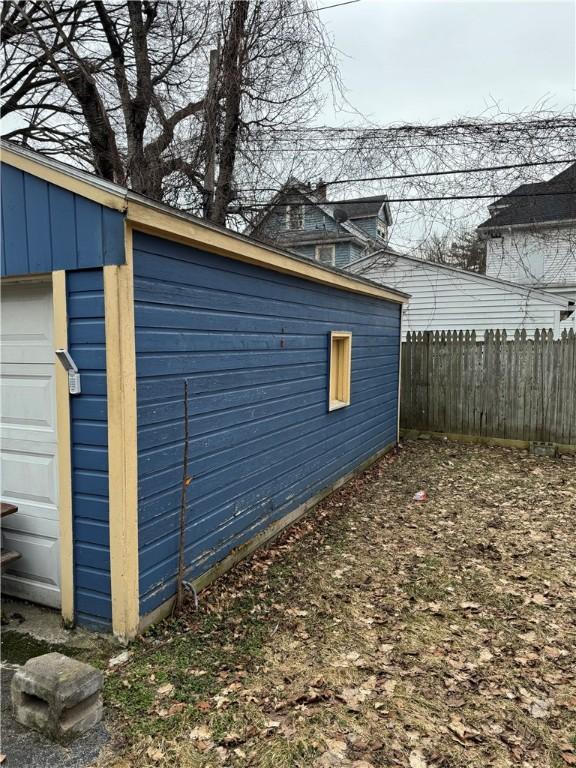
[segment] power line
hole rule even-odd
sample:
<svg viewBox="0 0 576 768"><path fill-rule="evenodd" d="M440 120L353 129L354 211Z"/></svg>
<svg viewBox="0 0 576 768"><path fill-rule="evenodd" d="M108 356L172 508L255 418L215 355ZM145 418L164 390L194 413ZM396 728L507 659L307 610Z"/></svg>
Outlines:
<svg viewBox="0 0 576 768"><path fill-rule="evenodd" d="M360 2L360 0L346 0L346 2L343 2L331 5L326 6L322 6L314 10L319 12L325 10L339 7Z"/></svg>
<svg viewBox="0 0 576 768"><path fill-rule="evenodd" d="M576 162L574 158L559 160L539 161L483 167L478 167L467 169L452 169L439 171L421 172L412 173L397 175L391 175L342 179L322 180L322 182L328 185L341 184L359 182L366 182L386 180L396 180L413 178L443 176L448 175L474 173L486 171L502 170L558 164L567 164ZM250 191L279 192L283 188L263 187L239 188L238 191Z"/></svg>
<svg viewBox="0 0 576 768"><path fill-rule="evenodd" d="M331 5L323 6L316 8L305 9L296 13L288 14L281 18L289 18L302 15L319 12L325 10L339 7L356 3L360 2L360 0L346 0L346 1Z"/></svg>
<svg viewBox="0 0 576 768"><path fill-rule="evenodd" d="M436 124L419 124L413 123L375 127L353 126L327 126L285 127L281 130L285 133L311 132L352 133L372 134L403 131L422 132L454 131L459 129L490 130L494 128L517 131L529 128L536 129L548 129L552 127L559 129L576 127L576 117L550 117L530 120L472 122L474 121L458 121Z"/></svg>
<svg viewBox="0 0 576 768"><path fill-rule="evenodd" d="M410 202L433 201L464 200L490 199L504 197L507 199L512 198L528 198L548 196L569 195L576 196L576 190L572 191L541 192L519 193L498 193L488 194L466 195L438 196L417 197L387 198L387 202L391 203ZM312 202L303 202L297 204L305 207L313 206L316 207L321 204L334 205L346 204L352 201L343 199L341 200L335 200ZM257 202L242 206L242 210L264 208L270 206L270 202L265 203Z"/></svg>

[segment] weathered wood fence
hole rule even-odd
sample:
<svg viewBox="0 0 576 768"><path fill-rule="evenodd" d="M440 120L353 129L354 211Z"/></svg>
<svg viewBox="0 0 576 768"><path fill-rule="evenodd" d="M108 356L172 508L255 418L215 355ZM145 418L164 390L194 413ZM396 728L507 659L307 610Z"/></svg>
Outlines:
<svg viewBox="0 0 576 768"><path fill-rule="evenodd" d="M500 331L487 331L482 339L467 331L408 333L402 348L401 409L401 426L406 429L503 438L528 441L547 441L567 445L576 445L576 334L571 330L554 339L552 331L535 332L533 339L528 339L525 331L517 332L512 336Z"/></svg>

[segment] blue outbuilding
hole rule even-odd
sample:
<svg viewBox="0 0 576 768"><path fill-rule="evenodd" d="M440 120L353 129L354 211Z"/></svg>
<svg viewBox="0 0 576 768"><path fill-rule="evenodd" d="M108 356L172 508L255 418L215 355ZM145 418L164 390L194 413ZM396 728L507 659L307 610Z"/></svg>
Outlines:
<svg viewBox="0 0 576 768"><path fill-rule="evenodd" d="M42 155L5 143L2 148L2 501L18 505L18 511L5 519L3 545L21 554L4 576L2 591L60 609L65 621L110 631L127 640L170 610L176 592L181 554L184 578L199 588L296 519L356 471L389 450L398 439L399 349L403 294L273 248L158 203Z"/></svg>

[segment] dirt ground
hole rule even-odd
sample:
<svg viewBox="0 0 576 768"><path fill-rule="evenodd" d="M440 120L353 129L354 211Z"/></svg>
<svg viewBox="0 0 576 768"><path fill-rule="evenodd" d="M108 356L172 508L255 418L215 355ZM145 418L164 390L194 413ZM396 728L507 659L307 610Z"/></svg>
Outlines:
<svg viewBox="0 0 576 768"><path fill-rule="evenodd" d="M166 622L130 649L130 659L107 672L106 697L115 741L100 763L116 768L132 766L288 768L292 766L441 768L507 766L530 768L576 765L576 458L537 458L516 450L420 440L406 443L399 456L388 456L335 494L274 543L201 594L198 613L191 604L179 619ZM427 491L428 501L412 500L418 490Z"/></svg>

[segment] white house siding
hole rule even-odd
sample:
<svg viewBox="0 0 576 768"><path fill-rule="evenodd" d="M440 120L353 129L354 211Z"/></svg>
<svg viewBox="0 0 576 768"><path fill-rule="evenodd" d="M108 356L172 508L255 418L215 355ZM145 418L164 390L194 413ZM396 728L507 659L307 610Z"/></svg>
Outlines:
<svg viewBox="0 0 576 768"><path fill-rule="evenodd" d="M500 229L501 236L487 238L487 275L504 280L543 287L551 285L558 286L572 286L576 288L576 227L536 229L531 231L508 229Z"/></svg>
<svg viewBox="0 0 576 768"><path fill-rule="evenodd" d="M509 332L524 328L530 336L537 329L553 329L557 334L560 330L560 312L567 304L563 297L542 298L541 293L511 286L476 275L419 262L415 259L398 257L392 267L377 263L369 269L360 262L353 270L365 277L401 290L411 295L410 303L405 307L403 318L403 332L412 331L473 330L480 334L489 329L504 329Z"/></svg>

